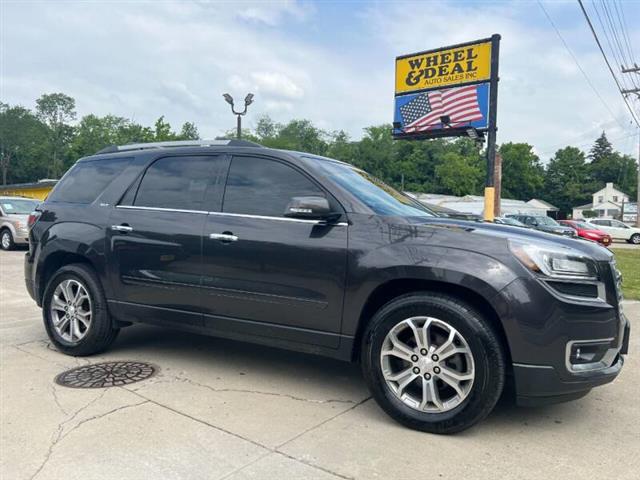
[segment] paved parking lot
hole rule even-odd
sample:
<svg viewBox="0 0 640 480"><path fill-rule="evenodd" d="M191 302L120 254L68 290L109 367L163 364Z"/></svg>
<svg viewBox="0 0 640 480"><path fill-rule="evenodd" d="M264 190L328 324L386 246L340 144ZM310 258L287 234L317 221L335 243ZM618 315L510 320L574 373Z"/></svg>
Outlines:
<svg viewBox="0 0 640 480"><path fill-rule="evenodd" d="M356 366L311 356L144 326L125 329L109 352L96 358L71 358L58 353L50 346L42 326L40 311L29 298L22 281L22 252L0 252L0 386L1 402L0 477L4 480L43 479L291 479L380 478L405 479L440 478L475 479L605 478L636 479L640 470L640 355L640 303L625 305L632 322L631 354L621 376L613 384L594 390L589 396L572 403L535 409L518 409L505 399L488 419L474 429L455 436L444 437L410 431L391 421L370 398ZM69 389L54 384L53 378L66 368L107 360L144 360L159 366L160 373L146 381L128 386L103 389Z"/></svg>

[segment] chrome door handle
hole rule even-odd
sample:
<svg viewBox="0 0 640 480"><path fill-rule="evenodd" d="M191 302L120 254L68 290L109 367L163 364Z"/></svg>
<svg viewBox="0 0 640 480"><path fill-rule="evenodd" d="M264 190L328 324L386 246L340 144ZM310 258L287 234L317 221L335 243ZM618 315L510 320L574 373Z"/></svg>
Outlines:
<svg viewBox="0 0 640 480"><path fill-rule="evenodd" d="M219 234L215 233L211 233L210 235L209 233L209 238L215 240L219 240L225 242L234 242L238 240L238 236L231 234L224 234L226 233Z"/></svg>
<svg viewBox="0 0 640 480"><path fill-rule="evenodd" d="M133 230L133 228L127 225L112 225L111 228L111 230L115 231L124 232L132 232Z"/></svg>

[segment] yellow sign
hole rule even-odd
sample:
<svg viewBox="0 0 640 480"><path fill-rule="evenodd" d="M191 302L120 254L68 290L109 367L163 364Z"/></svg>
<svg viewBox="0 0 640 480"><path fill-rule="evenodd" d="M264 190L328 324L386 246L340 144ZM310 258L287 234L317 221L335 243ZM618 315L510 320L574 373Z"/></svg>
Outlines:
<svg viewBox="0 0 640 480"><path fill-rule="evenodd" d="M421 90L462 84L486 80L490 79L491 47L491 40L481 43L469 44L456 47L437 50L400 57L396 57L396 82L395 91L396 95Z"/></svg>

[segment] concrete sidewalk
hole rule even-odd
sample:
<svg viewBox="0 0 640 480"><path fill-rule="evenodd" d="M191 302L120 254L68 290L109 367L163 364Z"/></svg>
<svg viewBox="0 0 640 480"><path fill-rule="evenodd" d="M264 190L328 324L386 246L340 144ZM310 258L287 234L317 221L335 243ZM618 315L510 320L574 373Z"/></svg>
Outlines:
<svg viewBox="0 0 640 480"><path fill-rule="evenodd" d="M587 397L571 403L534 409L520 409L503 400L489 418L468 432L445 437L411 431L390 420L370 398L356 366L317 357L145 326L125 328L111 349L104 355L81 359L61 355L50 346L42 325L41 314L24 289L22 267L23 252L0 252L0 382L1 406L0 475L1 480L40 479L291 479L382 478L403 479L439 478L476 479L604 478L633 479L640 470L640 360L637 353L640 342L640 303L626 305L632 324L631 353L622 374L613 384L593 390ZM71 389L55 385L53 378L67 368L107 360L143 360L157 365L161 371L151 379L124 387L101 389Z"/></svg>

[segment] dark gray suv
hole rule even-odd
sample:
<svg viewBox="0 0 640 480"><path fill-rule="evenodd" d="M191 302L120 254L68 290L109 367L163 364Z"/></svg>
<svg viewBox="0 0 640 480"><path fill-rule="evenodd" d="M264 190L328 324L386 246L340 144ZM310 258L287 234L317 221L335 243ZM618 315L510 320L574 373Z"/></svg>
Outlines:
<svg viewBox="0 0 640 480"><path fill-rule="evenodd" d="M304 153L267 149L241 140L114 146L76 162L32 218L25 270L27 289L42 309L46 331L59 351L72 355L89 355L108 348L122 328L138 321L360 362L372 395L390 416L412 428L439 433L459 432L489 415L508 381L513 383L519 404L532 405L580 398L595 386L612 381L620 373L628 346L629 326L621 309L620 276L611 253L597 245L515 227L440 218L418 203L347 163Z"/></svg>

